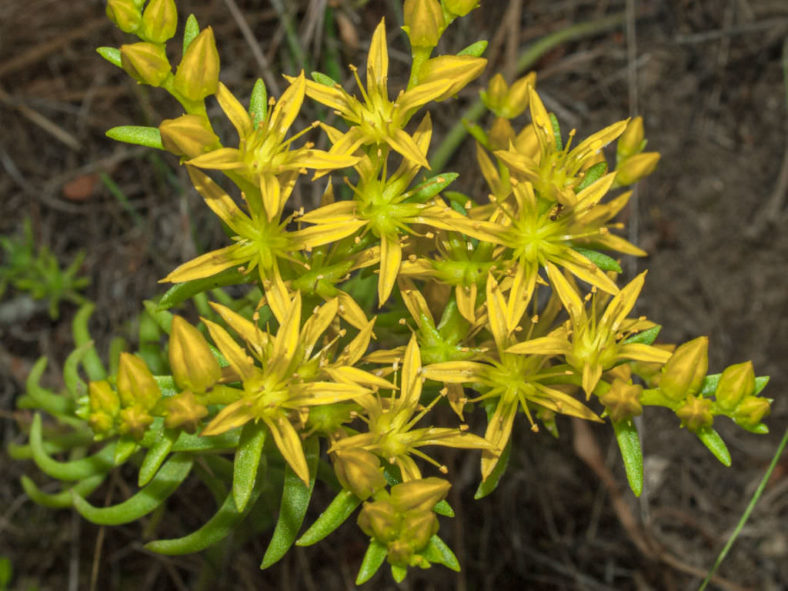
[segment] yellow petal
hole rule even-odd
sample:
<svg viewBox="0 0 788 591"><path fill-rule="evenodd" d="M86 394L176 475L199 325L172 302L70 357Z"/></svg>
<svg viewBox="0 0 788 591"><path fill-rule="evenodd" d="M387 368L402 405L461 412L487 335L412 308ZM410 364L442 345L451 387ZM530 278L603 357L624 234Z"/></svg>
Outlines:
<svg viewBox="0 0 788 591"><path fill-rule="evenodd" d="M283 204L281 197L281 187L279 181L275 175L270 173L260 175L259 185L263 204L268 221L273 220L279 216L282 210Z"/></svg>
<svg viewBox="0 0 788 591"><path fill-rule="evenodd" d="M534 86L528 86L529 100L529 107L533 124L543 151L548 153L554 151L556 147L555 137L551 121L542 101L533 87Z"/></svg>
<svg viewBox="0 0 788 591"><path fill-rule="evenodd" d="M288 419L280 416L273 420L264 418L267 425L274 438L274 442L285 460L289 465L297 476L303 481L306 486L309 486L310 475L300 437Z"/></svg>
<svg viewBox="0 0 788 591"><path fill-rule="evenodd" d="M400 291L403 301L411 315L419 327L421 327L422 317L426 317L429 323L434 327L435 323L424 296L409 282L405 283L404 280Z"/></svg>
<svg viewBox="0 0 788 591"><path fill-rule="evenodd" d="M419 147L411 136L402 129L390 127L384 139L391 148L414 163L429 170L430 167L425 155L421 151Z"/></svg>
<svg viewBox="0 0 788 591"><path fill-rule="evenodd" d="M358 384L350 382L339 383L331 382L308 382L295 387L295 393L292 400L296 404L300 405L313 406L338 403L354 399L371 393L371 391Z"/></svg>
<svg viewBox="0 0 788 591"><path fill-rule="evenodd" d="M510 439L514 419L519 407L519 401L515 398L511 400L505 400L501 398L488 424L484 438L492 445L492 449L483 451L481 461L481 472L482 480L486 480L492 472L500 459L500 455Z"/></svg>
<svg viewBox="0 0 788 591"><path fill-rule="evenodd" d="M209 320L203 318L202 320L208 329L211 337L214 342L234 371L236 371L243 381L245 381L254 376L257 372L252 360L246 353L242 347L231 337L223 327Z"/></svg>
<svg viewBox="0 0 788 591"><path fill-rule="evenodd" d="M618 332L619 328L635 305L644 284L645 278L647 271L643 271L613 297L609 303L599 323L600 327L605 327L613 334Z"/></svg>
<svg viewBox="0 0 788 591"><path fill-rule="evenodd" d="M159 282L179 283L212 276L231 267L238 266L249 260L250 249L239 243L206 253L179 266Z"/></svg>
<svg viewBox="0 0 788 591"><path fill-rule="evenodd" d="M605 196L612 186L616 176L615 172L606 175L597 180L581 191L576 196L577 202L575 208L578 210L589 208L596 204Z"/></svg>
<svg viewBox="0 0 788 591"><path fill-rule="evenodd" d="M598 416L581 402L569 395L556 389L536 384L539 394L530 396L529 399L549 409L563 414L597 422L604 422Z"/></svg>
<svg viewBox="0 0 788 591"><path fill-rule="evenodd" d="M616 358L620 360L630 360L651 363L666 363L671 356L670 352L653 346L640 343L631 343L627 344L623 344L618 350Z"/></svg>
<svg viewBox="0 0 788 591"><path fill-rule="evenodd" d="M561 265L580 279L589 283L610 294L616 294L619 290L615 283L591 261L576 251L571 249L565 249L560 254L555 256L551 260L556 263Z"/></svg>
<svg viewBox="0 0 788 591"><path fill-rule="evenodd" d="M585 307L582 300L576 290L566 278L560 269L548 261L546 264L547 274L554 291L558 296L571 318L574 325L577 326L584 323L586 316Z"/></svg>
<svg viewBox="0 0 788 591"><path fill-rule="evenodd" d="M206 174L195 168L187 165L187 171L196 190L200 193L211 210L239 236L243 236L249 233L251 221L247 215L243 213L228 194Z"/></svg>
<svg viewBox="0 0 788 591"><path fill-rule="evenodd" d="M305 349L305 355L309 356L321 334L328 328L336 316L339 305L339 299L333 298L318 308L306 321L301 331L301 343Z"/></svg>
<svg viewBox="0 0 788 591"><path fill-rule="evenodd" d="M196 167L217 170L234 170L244 168L246 166L241 157L239 150L235 148L221 148L200 155L188 161L187 164Z"/></svg>
<svg viewBox="0 0 788 591"><path fill-rule="evenodd" d="M219 435L225 432L243 425L255 418L252 412L249 402L244 400L239 400L223 408L210 422L200 434L202 436L212 436Z"/></svg>
<svg viewBox="0 0 788 591"><path fill-rule="evenodd" d="M367 224L367 220L351 219L342 222L328 223L322 223L289 233L289 236L296 248L311 248L335 242L352 235Z"/></svg>
<svg viewBox="0 0 788 591"><path fill-rule="evenodd" d="M462 384L471 382L483 375L488 366L479 363L468 361L447 361L428 365L422 368L422 372L425 378L448 384Z"/></svg>
<svg viewBox="0 0 788 591"><path fill-rule="evenodd" d="M281 376L287 369L294 356L299 344L299 338L301 319L301 297L300 292L296 291L286 317L281 323L273 342L273 347L271 359L271 371L275 374Z"/></svg>
<svg viewBox="0 0 788 591"><path fill-rule="evenodd" d="M402 257L402 249L400 244L398 235L389 236L381 235L380 256L380 272L378 284L378 289L379 307L383 306L390 295L396 281Z"/></svg>
<svg viewBox="0 0 788 591"><path fill-rule="evenodd" d="M269 130L274 133L280 138L284 138L288 129L299 114L304 97L306 88L306 83L303 70L296 78L290 79L291 83L289 87L285 90L275 106L269 121Z"/></svg>
<svg viewBox="0 0 788 591"><path fill-rule="evenodd" d="M266 300L279 324L282 325L286 320L291 303L291 299L287 288L281 278L278 268L274 266L273 274L268 283L264 285L265 289Z"/></svg>
<svg viewBox="0 0 788 591"><path fill-rule="evenodd" d="M374 96L381 97L388 100L387 86L388 68L389 63L385 25L385 19L381 19L373 34L370 45L367 61L367 86L370 97Z"/></svg>
<svg viewBox="0 0 788 591"><path fill-rule="evenodd" d="M569 354L572 350L570 343L566 340L566 334L560 335L548 336L531 339L515 345L505 351L512 354L539 355L544 355L548 356Z"/></svg>
<svg viewBox="0 0 788 591"><path fill-rule="evenodd" d="M614 140L622 134L627 126L629 119L627 119L613 124L595 133L584 140L573 149L570 154L575 159L580 162L592 157L602 150L607 144Z"/></svg>
<svg viewBox="0 0 788 591"><path fill-rule="evenodd" d="M536 278L538 274L538 264L534 261L521 261L517 266L517 268L511 289L508 296L506 315L506 320L507 330L511 333L519 324L530 302L536 283Z"/></svg>
<svg viewBox="0 0 788 591"><path fill-rule="evenodd" d="M373 335L373 328L375 321L374 318L370 321L366 321L364 325L356 336L345 348L340 358L343 363L352 366L356 364L366 352L369 346L369 343ZM373 363L374 361L369 361Z"/></svg>
<svg viewBox="0 0 788 591"><path fill-rule="evenodd" d="M311 98L337 112L344 118L359 124L360 122L355 112L358 101L349 96L341 87L335 88L331 87L311 81L306 81L306 94Z"/></svg>
<svg viewBox="0 0 788 591"><path fill-rule="evenodd" d="M297 221L311 223L328 223L345 222L356 217L355 213L357 206L357 202L352 201L342 201L334 202L310 211L304 215L299 217Z"/></svg>
<svg viewBox="0 0 788 591"><path fill-rule="evenodd" d="M325 372L338 382L353 383L374 388L380 388L390 390L397 390L395 385L379 376L355 367L347 366L342 366L335 368L325 368Z"/></svg>
<svg viewBox="0 0 788 591"><path fill-rule="evenodd" d="M420 480L422 479L422 475L417 465L413 459L406 455L402 455L395 458L395 463L400 469L403 483Z"/></svg>
<svg viewBox="0 0 788 591"><path fill-rule="evenodd" d="M583 367L582 374L582 383L583 389L586 393L587 397L589 397L597 385L603 372L602 366L598 363L592 363L587 361Z"/></svg>
<svg viewBox="0 0 788 591"><path fill-rule="evenodd" d="M364 330L368 326L369 322L363 310L358 304L350 295L343 291L339 291L337 295L339 302L339 315L354 327L360 330ZM371 326L370 333L371 335Z"/></svg>
<svg viewBox="0 0 788 591"><path fill-rule="evenodd" d="M240 139L244 139L252 133L252 123L247 111L223 83L219 82L216 94L216 98L222 109L237 131Z"/></svg>
<svg viewBox="0 0 788 591"><path fill-rule="evenodd" d="M474 283L469 287L462 285L457 285L455 289L455 294L458 310L465 319L472 324L475 323L476 318L475 314L478 286Z"/></svg>
<svg viewBox="0 0 788 591"><path fill-rule="evenodd" d="M488 326L494 338L499 353L501 353L507 348L508 342L508 333L506 319L506 304L500 289L497 283L491 274L488 274L486 291L487 299L488 321Z"/></svg>
<svg viewBox="0 0 788 591"><path fill-rule="evenodd" d="M217 312L227 325L231 328L259 355L268 340L268 334L263 332L260 328L248 319L227 307L214 302L210 302L211 307Z"/></svg>
<svg viewBox="0 0 788 591"><path fill-rule="evenodd" d="M412 335L405 351L403 362L401 384L401 392L396 404L397 410L408 409L415 409L418 405L422 390L421 361L421 356L415 334Z"/></svg>
<svg viewBox="0 0 788 591"><path fill-rule="evenodd" d="M411 433L419 433L419 437L416 446L437 445L447 447L465 449L494 449L493 445L485 439L469 432L460 430L455 428L447 428L430 427L411 431Z"/></svg>

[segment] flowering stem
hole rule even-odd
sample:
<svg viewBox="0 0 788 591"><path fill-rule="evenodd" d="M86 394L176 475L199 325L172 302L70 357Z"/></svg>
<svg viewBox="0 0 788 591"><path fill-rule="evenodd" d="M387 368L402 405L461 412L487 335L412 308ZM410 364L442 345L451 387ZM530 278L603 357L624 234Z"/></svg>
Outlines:
<svg viewBox="0 0 788 591"><path fill-rule="evenodd" d="M580 23L557 31L538 40L521 53L516 64L516 70L518 75L529 68L546 53L562 43L576 40L595 35L604 31L619 27L624 21L624 13L617 13L597 20L584 23ZM478 121L486 110L480 98L469 106L458 122L451 128L435 151L430 163L432 170L443 170L454 153L462 143L467 133L466 124Z"/></svg>

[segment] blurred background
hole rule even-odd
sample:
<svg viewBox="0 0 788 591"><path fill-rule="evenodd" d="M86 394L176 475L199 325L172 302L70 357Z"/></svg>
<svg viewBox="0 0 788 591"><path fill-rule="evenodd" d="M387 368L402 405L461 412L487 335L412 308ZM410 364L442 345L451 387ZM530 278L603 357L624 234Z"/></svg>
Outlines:
<svg viewBox="0 0 788 591"><path fill-rule="evenodd" d="M669 343L710 335L710 372L751 358L758 374L773 377L765 395L775 398L768 436L751 435L722 419L715 424L730 447L734 467L725 469L669 413L647 412L642 425L648 485L640 500L630 494L609 426L560 423L561 440L515 428L516 450L504 482L492 496L476 502L477 458L443 457L457 478L450 499L458 517L442 521L441 534L458 555L464 571L411 571L400 589L695 589L730 535L765 470L788 423L788 231L788 117L788 4L781 0L483 0L481 7L449 28L439 49L452 52L480 39L489 39L487 72L458 97L434 110L434 147L496 71L513 81L518 54L540 38L575 24L620 15L621 24L554 48L537 61L537 89L564 129L577 128L579 138L630 115L643 115L649 149L663 153L657 172L640 185L636 201L624 215L632 239L651 254L624 264L628 276L650 269L638 312L664 325L662 338ZM58 386L60 365L72 347L70 322L82 297L97 303L91 329L101 351L115 334L132 335L142 300L162 291L156 281L181 262L222 243L224 234L171 156L106 139L106 128L127 124L153 125L180 113L166 93L138 85L95 53L96 46L118 46L131 39L112 27L99 0L1 0L0 13L0 427L3 445L19 440L31 417L13 407L32 365L41 354L51 358L45 383ZM267 538L250 540L227 555L164 557L142 551L142 541L168 526L150 521L106 530L90 525L68 511L51 512L24 497L18 477L37 472L31 463L14 462L0 452L0 555L10 559L15 573L9 589L350 589L366 545L363 535L350 523L317 547L295 550L269 571L258 571ZM351 83L347 64L364 64L371 30L385 15L393 62L390 89L405 83L409 47L402 31L402 4L393 0L178 0L182 16L194 11L201 25L213 25L222 61L222 79L238 96L247 97L257 76L283 89L282 73L294 74L306 63ZM785 589L788 579L788 459L782 459L737 543L719 570L720 589ZM468 141L456 151L447 169L463 172L467 190L484 191L482 178L474 178L473 145ZM183 494L173 502L188 524L199 524L210 502ZM367 585L369 589L397 589L386 572ZM14 281L15 274L34 269L31 292Z"/></svg>

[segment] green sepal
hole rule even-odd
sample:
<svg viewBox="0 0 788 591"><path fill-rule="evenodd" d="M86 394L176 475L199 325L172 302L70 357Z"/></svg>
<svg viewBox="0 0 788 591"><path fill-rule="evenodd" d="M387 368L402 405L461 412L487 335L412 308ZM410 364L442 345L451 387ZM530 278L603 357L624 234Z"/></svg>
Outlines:
<svg viewBox="0 0 788 591"><path fill-rule="evenodd" d="M628 481L632 491L638 498L642 493L644 480L643 459L639 436L637 428L632 418L619 421L611 421L621 453Z"/></svg>
<svg viewBox="0 0 788 591"><path fill-rule="evenodd" d="M488 43L486 40L480 40L464 48L456 54L459 55L467 55L475 57L481 57L487 49Z"/></svg>
<svg viewBox="0 0 788 591"><path fill-rule="evenodd" d="M309 486L305 485L288 464L286 464L284 481L279 515L272 538L262 560L260 568L265 569L280 560L293 544L299 529L304 520L314 486L319 458L319 440L315 437L311 437L304 442L304 449L310 476Z"/></svg>
<svg viewBox="0 0 788 591"><path fill-rule="evenodd" d="M706 427L700 429L695 433L700 440L722 464L727 467L731 467L731 458L730 453L724 441L717 431L711 427Z"/></svg>
<svg viewBox="0 0 788 591"><path fill-rule="evenodd" d="M258 484L252 490L247 505L247 511L238 511L233 493L228 493L216 513L202 526L197 530L180 538L157 540L147 543L145 549L161 554L170 555L179 555L195 553L203 550L221 541L231 534L243 519L248 511L257 501L264 485L261 478L257 478Z"/></svg>
<svg viewBox="0 0 788 591"><path fill-rule="evenodd" d="M74 404L73 400L42 387L39 383L45 369L48 361L46 357L41 357L35 363L31 369L26 382L26 390L33 404L24 404L20 400L17 406L20 408L28 408L32 407L39 408L53 415L68 415L74 412Z"/></svg>
<svg viewBox="0 0 788 591"><path fill-rule="evenodd" d="M335 530L350 517L357 507L361 504L361 500L348 490L342 490L337 495L317 519L295 543L298 546L309 546L319 542Z"/></svg>
<svg viewBox="0 0 788 591"><path fill-rule="evenodd" d="M40 414L36 413L33 418L30 430L29 438L34 462L47 475L62 481L79 481L95 475L107 472L115 466L114 461L116 443L111 442L95 454L76 460L61 462L54 459L47 454L42 441L42 420Z"/></svg>
<svg viewBox="0 0 788 591"><path fill-rule="evenodd" d="M434 506L433 511L438 514L447 517L454 518L455 514L450 504L444 498Z"/></svg>
<svg viewBox="0 0 788 591"><path fill-rule="evenodd" d="M611 257L600 252L593 250L577 247L573 247L574 250L589 260L600 269L605 272L614 271L617 273L622 273L622 269L617 261Z"/></svg>
<svg viewBox="0 0 788 591"><path fill-rule="evenodd" d="M249 114L255 127L265 120L267 109L267 90L264 81L261 79L257 79L253 87L250 99Z"/></svg>
<svg viewBox="0 0 788 591"><path fill-rule="evenodd" d="M95 507L89 503L77 493L72 491L74 508L85 518L98 525L119 525L135 521L150 513L163 503L180 485L190 472L193 462L192 456L188 454L176 454L169 459L156 474L149 484L125 501L110 507Z"/></svg>
<svg viewBox="0 0 788 591"><path fill-rule="evenodd" d="M185 55L186 51L191 43L198 35L200 31L198 22L194 14L190 14L185 23L183 37L182 54Z"/></svg>
<svg viewBox="0 0 788 591"><path fill-rule="evenodd" d="M109 47L100 47L96 49L96 50L99 55L107 61L119 68L122 68L122 64L121 53L119 48Z"/></svg>
<svg viewBox="0 0 788 591"><path fill-rule="evenodd" d="M497 487L502 476L505 472L509 462L511 450L511 439L505 447L494 469L487 479L480 483L474 495L475 500L481 499L492 493Z"/></svg>
<svg viewBox="0 0 788 591"><path fill-rule="evenodd" d="M576 187L575 191L579 192L586 188L601 178L608 170L607 162L603 161L595 164L586 170L583 178L579 185Z"/></svg>
<svg viewBox="0 0 788 591"><path fill-rule="evenodd" d="M653 327L642 331L628 338L623 341L624 344L637 343L651 345L655 342L662 328L660 324Z"/></svg>
<svg viewBox="0 0 788 591"><path fill-rule="evenodd" d="M447 172L432 177L421 183L413 189L413 194L409 197L408 201L414 201L420 203L424 202L438 194L455 180L459 176L458 173Z"/></svg>
<svg viewBox="0 0 788 591"><path fill-rule="evenodd" d="M554 113L550 112L548 115L550 120L553 133L556 145L556 149L559 151L563 150L563 142L559 123L557 118Z"/></svg>
<svg viewBox="0 0 788 591"><path fill-rule="evenodd" d="M392 577L397 583L401 583L406 578L407 574L407 567L399 565L392 564L390 567Z"/></svg>
<svg viewBox="0 0 788 591"><path fill-rule="evenodd" d="M81 306L74 318L72 322L72 335L75 343L78 347L92 340L88 327L88 323L96 305L92 303L86 303ZM95 348L90 348L85 354L81 361L84 368L90 380L95 381L106 379L107 375L104 367Z"/></svg>
<svg viewBox="0 0 788 591"><path fill-rule="evenodd" d="M267 428L264 423L247 422L241 432L237 450L234 457L232 491L238 511L242 513L245 509L250 498L258 475L258 469L267 433Z"/></svg>
<svg viewBox="0 0 788 591"><path fill-rule="evenodd" d="M250 283L249 276L240 272L235 268L231 268L212 276L176 284L168 290L161 298L156 305L159 310L167 310L193 297L197 294L217 288L225 286Z"/></svg>
<svg viewBox="0 0 788 591"><path fill-rule="evenodd" d="M338 84L334 79L327 75L317 71L313 71L310 75L314 81L322 85L333 88Z"/></svg>
<svg viewBox="0 0 788 591"><path fill-rule="evenodd" d="M90 494L99 487L106 477L106 474L96 474L74 484L70 488L57 493L45 493L39 489L33 481L26 476L21 476L21 483L26 495L37 504L49 508L59 509L64 508L70 508L72 505L72 490L84 497Z"/></svg>
<svg viewBox="0 0 788 591"><path fill-rule="evenodd" d="M159 129L155 127L126 125L114 127L110 129L106 132L106 136L117 141L137 145L164 150Z"/></svg>
<svg viewBox="0 0 788 591"><path fill-rule="evenodd" d="M131 437L125 436L119 438L116 443L115 452L113 459L115 466L119 466L126 462L132 454L136 452L139 446L137 441Z"/></svg>
<svg viewBox="0 0 788 591"><path fill-rule="evenodd" d="M460 564L455 554L437 534L432 536L425 550L420 554L430 562L443 565L458 573L461 569Z"/></svg>
<svg viewBox="0 0 788 591"><path fill-rule="evenodd" d="M142 487L149 483L171 451L175 442L180 434L180 431L173 429L165 429L156 432L160 434L156 441L148 450L141 464L138 475L138 486Z"/></svg>
<svg viewBox="0 0 788 591"><path fill-rule="evenodd" d="M360 585L371 579L375 574L383 563L387 555L387 547L375 540L371 540L369 545L366 551L361 564L355 581L356 585Z"/></svg>

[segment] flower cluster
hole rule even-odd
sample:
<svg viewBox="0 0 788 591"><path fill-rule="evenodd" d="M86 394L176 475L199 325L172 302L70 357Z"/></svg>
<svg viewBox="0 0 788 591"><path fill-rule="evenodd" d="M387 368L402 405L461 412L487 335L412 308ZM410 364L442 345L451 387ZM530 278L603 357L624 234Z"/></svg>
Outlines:
<svg viewBox="0 0 788 591"><path fill-rule="evenodd" d="M219 79L219 55L211 28L200 29L193 15L185 23L180 64L173 70L166 47L176 33L177 13L173 0L109 0L108 14L121 30L138 35L140 42L99 51L140 83L165 89L179 102L185 113L154 128L126 127L110 130L111 137L168 151L179 158L199 195L227 228L230 244L181 264L161 281L175 284L145 315L168 344L157 363L127 352L119 353L108 376L87 342L74 353L69 393L60 398L31 382L27 404L63 418L77 430L88 430L106 446L84 462L58 462L43 446L40 418L31 429L32 456L45 472L68 483L67 503L97 523L127 523L156 508L190 472L213 490L223 479L231 485L217 512L200 530L183 538L150 542L149 549L171 554L199 551L227 536L274 481L282 488L281 512L290 522L276 529L262 566L273 564L294 543L306 545L324 538L363 504L357 523L371 541L358 578L363 583L387 559L397 581L411 568L437 563L459 569L453 554L438 535L438 514L451 515L446 498L451 476L431 447L479 450L479 497L492 492L505 469L513 430L524 426L558 435L558 414L611 425L622 444L632 491L642 491L641 459L633 419L651 405L667 408L726 464L731 460L713 425L716 416L728 417L750 432L762 433L771 400L758 396L765 383L746 362L709 376L706 338L678 345L655 344L660 326L633 312L646 279L645 271L623 285L617 256L646 254L621 236L617 217L632 195L623 189L652 172L660 155L646 152L641 118L620 121L579 141L564 132L538 96L533 72L508 85L501 75L492 77L481 99L494 116L488 130L474 129L478 168L488 187L485 195L453 190L461 175L430 168L432 125L429 106L457 95L484 71L483 43L451 55L432 55L450 23L474 9L476 0L405 0L403 13L413 61L405 89L390 91L387 27L382 19L372 37L363 77L353 67L354 91L321 74L289 76L282 96L268 99L264 83L258 79L246 108ZM137 455L142 491L117 507L97 509L84 500L115 465ZM337 498L296 542L316 478L338 484ZM298 183L321 183L322 202L307 210L290 200ZM206 101L216 101L238 135L222 141L207 116ZM333 121L298 125L309 100L329 108ZM169 311L193 297L201 317L193 323ZM486 429L473 434L465 418L486 412ZM217 285L249 285L245 297L214 290ZM30 496L57 506L55 499L27 483ZM610 167L603 148L616 141L616 164ZM315 149L314 138L322 132L331 144L328 150ZM87 388L75 372L81 362L91 380ZM531 118L517 131L513 125L528 109ZM437 422L441 407L453 410ZM205 304L206 291L219 301Z"/></svg>

